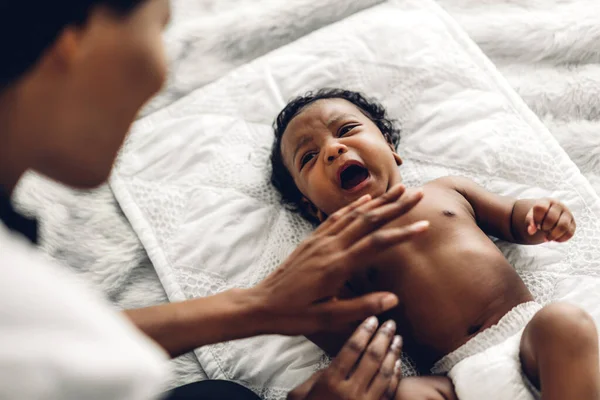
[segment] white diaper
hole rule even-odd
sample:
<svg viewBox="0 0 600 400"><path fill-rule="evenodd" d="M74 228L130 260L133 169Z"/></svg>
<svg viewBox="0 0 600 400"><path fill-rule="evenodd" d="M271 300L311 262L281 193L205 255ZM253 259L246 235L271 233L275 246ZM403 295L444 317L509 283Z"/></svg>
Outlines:
<svg viewBox="0 0 600 400"><path fill-rule="evenodd" d="M454 383L457 396L461 400L535 400L540 398L540 393L523 373L519 356L520 342L525 326L542 307L533 301L516 306L495 325L480 333L465 344L436 363L432 369L433 374L446 374Z"/></svg>

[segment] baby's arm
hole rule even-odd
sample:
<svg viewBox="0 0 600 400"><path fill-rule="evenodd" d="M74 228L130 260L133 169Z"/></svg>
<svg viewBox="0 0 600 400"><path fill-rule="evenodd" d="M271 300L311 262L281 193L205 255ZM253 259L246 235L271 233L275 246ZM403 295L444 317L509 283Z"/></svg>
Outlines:
<svg viewBox="0 0 600 400"><path fill-rule="evenodd" d="M476 221L483 231L490 235L506 241L522 244L539 244L551 240L562 242L569 240L573 236L575 229L575 222L571 213L566 206L556 200L546 199L529 199L519 200L489 192L469 179L458 177L445 177L434 182L446 186L460 193L470 204L475 214Z"/></svg>

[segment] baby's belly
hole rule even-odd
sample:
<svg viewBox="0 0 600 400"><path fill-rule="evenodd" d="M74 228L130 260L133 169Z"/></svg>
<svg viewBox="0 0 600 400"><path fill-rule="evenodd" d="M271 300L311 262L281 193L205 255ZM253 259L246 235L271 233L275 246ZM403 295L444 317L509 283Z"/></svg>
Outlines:
<svg viewBox="0 0 600 400"><path fill-rule="evenodd" d="M409 353L413 350L419 352L432 362L455 350L479 332L495 324L509 311L517 305L534 299L514 269L490 240L486 236L469 235L469 237L455 238L450 241L437 241L435 247L423 246L430 251L421 251L419 244L407 246L406 257L397 264L397 268L390 268L376 279L381 282L385 280L391 286L383 289L397 293L402 302L391 316L398 322L400 334L406 335Z"/></svg>

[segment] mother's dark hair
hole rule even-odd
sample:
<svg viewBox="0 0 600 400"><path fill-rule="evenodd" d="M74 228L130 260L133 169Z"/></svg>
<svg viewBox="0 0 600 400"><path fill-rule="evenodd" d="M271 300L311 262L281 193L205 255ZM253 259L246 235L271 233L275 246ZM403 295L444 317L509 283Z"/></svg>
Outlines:
<svg viewBox="0 0 600 400"><path fill-rule="evenodd" d="M0 65L0 91L10 85L33 67L42 55L54 42L65 27L85 24L91 11L98 6L105 6L117 13L125 16L137 6L148 0L36 0L32 1L18 0L0 0L0 54L2 58Z"/></svg>

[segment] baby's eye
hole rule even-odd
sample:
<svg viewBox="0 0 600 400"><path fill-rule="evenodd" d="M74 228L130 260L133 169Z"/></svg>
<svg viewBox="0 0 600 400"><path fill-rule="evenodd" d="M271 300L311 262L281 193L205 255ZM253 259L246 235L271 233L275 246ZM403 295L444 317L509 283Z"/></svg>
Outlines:
<svg viewBox="0 0 600 400"><path fill-rule="evenodd" d="M339 129L338 136L341 137L342 137L349 133L355 128L359 125L346 125Z"/></svg>
<svg viewBox="0 0 600 400"><path fill-rule="evenodd" d="M301 162L300 169L303 170L301 169L317 155L314 153L307 153L302 157Z"/></svg>

